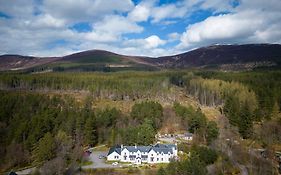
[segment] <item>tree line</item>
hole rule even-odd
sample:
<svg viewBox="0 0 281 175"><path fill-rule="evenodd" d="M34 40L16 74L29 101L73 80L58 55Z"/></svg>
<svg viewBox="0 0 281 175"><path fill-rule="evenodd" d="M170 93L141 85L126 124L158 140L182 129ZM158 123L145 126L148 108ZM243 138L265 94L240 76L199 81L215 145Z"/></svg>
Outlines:
<svg viewBox="0 0 281 175"><path fill-rule="evenodd" d="M148 97L152 97L159 96L165 94L169 91L170 85L168 75L171 73L161 72L126 72L104 73L73 73L70 72L66 73L55 73L33 74L5 73L0 74L0 88L3 90L16 90L41 91L85 91L89 92L96 98L109 98L115 100L134 99L138 99Z"/></svg>

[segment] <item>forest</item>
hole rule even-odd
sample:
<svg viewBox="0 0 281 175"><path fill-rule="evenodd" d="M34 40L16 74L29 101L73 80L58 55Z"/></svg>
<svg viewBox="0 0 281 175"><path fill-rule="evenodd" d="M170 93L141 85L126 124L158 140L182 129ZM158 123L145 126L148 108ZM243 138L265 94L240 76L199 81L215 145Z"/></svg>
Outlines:
<svg viewBox="0 0 281 175"><path fill-rule="evenodd" d="M135 145L133 144L148 145L155 142L155 136L162 127L166 119L164 113L167 103L172 104L172 108L182 125L197 136L197 142L207 147L195 146L191 148L180 147L192 153L190 159L180 162L173 162L166 167L159 169L159 174L177 174L184 171L199 174L206 174L206 166L217 160L218 154L213 148L214 143L219 135L219 127L217 122L208 120L202 111L201 107L211 107L219 110L221 115L226 115L232 127L237 127L241 138L255 140L262 143L264 147L272 147L276 144L281 144L281 120L280 111L281 101L280 82L281 72L277 71L261 71L232 73L224 72L194 71L179 71L171 70L167 71L144 72L138 71L112 72L108 73L100 72L83 72L75 73L71 72L57 73L28 74L24 73L0 73L0 153L0 168L3 172L12 168L16 169L24 166L39 165L47 168L55 164L59 164L54 171L59 174L73 171L83 160L83 151L88 147L103 144L110 146L118 144ZM100 108L93 105L95 100L107 99L113 101L130 101L132 105L130 112L126 113L118 108L111 106ZM183 106L178 95L183 92L185 96L194 98L200 105L196 109L193 105ZM76 92L86 93L85 98L78 100L75 96ZM204 157L206 151L212 157L208 158ZM264 137L268 134L272 137Z"/></svg>
<svg viewBox="0 0 281 175"><path fill-rule="evenodd" d="M1 165L5 165L8 167L14 167L31 164L42 164L42 162L51 160L56 161L64 165L62 169L66 166L74 166L81 161L84 146L93 146L99 143L107 143L109 146L124 143L130 145L138 144L147 145L153 143L157 128L161 124L162 110L162 106L156 102L147 101L140 103L134 104L131 115L123 114L116 108L97 109L92 109L92 98L87 98L82 104L78 104L71 96L62 96L56 95L51 97L34 93L28 93L7 92L1 91L0 113L1 127L1 157L5 157L1 161ZM144 115L138 111L148 109ZM143 115L147 116L144 119Z"/></svg>

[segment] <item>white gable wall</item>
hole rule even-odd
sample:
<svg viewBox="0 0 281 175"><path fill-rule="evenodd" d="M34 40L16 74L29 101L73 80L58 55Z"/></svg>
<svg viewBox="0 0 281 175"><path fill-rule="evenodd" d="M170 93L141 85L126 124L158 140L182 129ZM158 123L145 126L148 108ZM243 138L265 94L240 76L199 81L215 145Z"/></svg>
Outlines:
<svg viewBox="0 0 281 175"><path fill-rule="evenodd" d="M148 154L148 163L158 163L156 162L157 158L156 160L157 153L152 149L151 149Z"/></svg>
<svg viewBox="0 0 281 175"><path fill-rule="evenodd" d="M129 157L130 153L125 147L121 152L121 159L119 159L123 162L130 162L130 161Z"/></svg>
<svg viewBox="0 0 281 175"><path fill-rule="evenodd" d="M168 154L170 153L166 154L162 153L164 152L157 152L156 161L158 163L168 163L171 161L169 159L174 156L173 155L172 153Z"/></svg>
<svg viewBox="0 0 281 175"><path fill-rule="evenodd" d="M114 152L111 153L111 154L107 156L107 160L110 161L119 161L121 157L118 153L114 151Z"/></svg>

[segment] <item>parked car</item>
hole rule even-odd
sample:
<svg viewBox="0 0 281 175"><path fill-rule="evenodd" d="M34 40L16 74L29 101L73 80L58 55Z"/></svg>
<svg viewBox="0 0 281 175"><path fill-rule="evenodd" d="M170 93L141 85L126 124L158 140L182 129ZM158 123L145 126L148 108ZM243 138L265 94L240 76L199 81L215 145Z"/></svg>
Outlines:
<svg viewBox="0 0 281 175"><path fill-rule="evenodd" d="M103 159L107 157L106 156L101 154L99 155L99 159Z"/></svg>
<svg viewBox="0 0 281 175"><path fill-rule="evenodd" d="M118 164L118 162L116 162L112 163L113 166L117 166Z"/></svg>

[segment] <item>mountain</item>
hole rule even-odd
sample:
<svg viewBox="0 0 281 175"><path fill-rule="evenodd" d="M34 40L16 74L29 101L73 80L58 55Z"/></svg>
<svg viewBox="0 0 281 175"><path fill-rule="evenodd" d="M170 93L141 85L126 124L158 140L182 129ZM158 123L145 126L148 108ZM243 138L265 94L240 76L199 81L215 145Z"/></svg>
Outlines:
<svg viewBox="0 0 281 175"><path fill-rule="evenodd" d="M152 63L146 62L143 57L131 56L127 56L121 55L106 51L100 50L89 50L61 57L35 57L16 55L4 55L0 56L0 71L15 70L23 70L27 69L38 72L39 71L48 71L52 70L53 71L103 71L109 69L147 69L155 66Z"/></svg>
<svg viewBox="0 0 281 175"><path fill-rule="evenodd" d="M0 56L0 71L11 70L21 70L30 68L42 65L51 63L59 59L60 58L52 57L33 57L29 56L13 55L4 55Z"/></svg>
<svg viewBox="0 0 281 175"><path fill-rule="evenodd" d="M252 69L258 67L266 67L279 66L281 63L281 45L277 44L246 44L244 45L214 45L200 48L180 54L176 55L155 58L149 57L131 56L127 56L101 50L93 50L81 52L61 57L47 57L43 58L15 55L4 55L0 56L0 70L9 70L30 69L32 68L36 71L42 71L47 69L53 71L98 71L126 69L127 70L134 69L142 70L164 68L211 68L229 70Z"/></svg>
<svg viewBox="0 0 281 175"><path fill-rule="evenodd" d="M176 55L163 57L159 57L155 63L160 66L175 68L205 67L210 67L217 66L222 68L226 67L236 66L241 67L242 66L251 68L261 66L270 66L279 65L281 62L281 45L277 44L246 44L244 45L214 45L197 49L184 53Z"/></svg>

